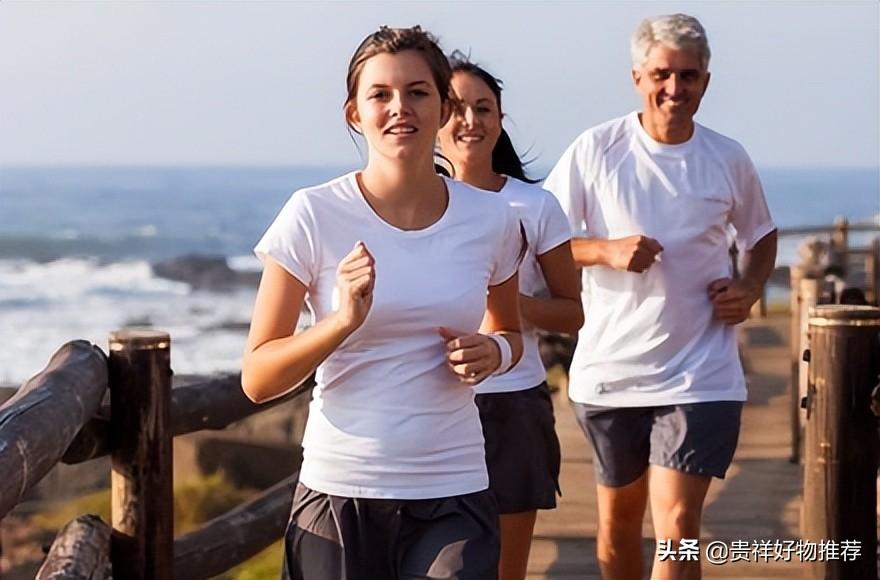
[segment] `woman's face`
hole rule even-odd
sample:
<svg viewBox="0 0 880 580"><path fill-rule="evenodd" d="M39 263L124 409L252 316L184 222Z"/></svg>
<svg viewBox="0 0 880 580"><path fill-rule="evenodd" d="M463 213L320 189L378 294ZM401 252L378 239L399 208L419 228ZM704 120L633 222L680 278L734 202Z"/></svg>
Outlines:
<svg viewBox="0 0 880 580"><path fill-rule="evenodd" d="M370 149L370 154L392 159L409 159L423 155L432 156L438 130L448 117L449 103L443 102L427 62L419 52L414 50L405 50L398 53L381 53L368 59L364 64L359 77L355 102L346 109L347 121L365 137Z"/></svg>
<svg viewBox="0 0 880 580"><path fill-rule="evenodd" d="M485 82L471 73L460 71L454 74L451 81L451 86L454 96L452 119L439 132L440 147L444 155L457 167L465 165L478 166L482 164L491 169L492 152L501 132L501 113L495 95Z"/></svg>

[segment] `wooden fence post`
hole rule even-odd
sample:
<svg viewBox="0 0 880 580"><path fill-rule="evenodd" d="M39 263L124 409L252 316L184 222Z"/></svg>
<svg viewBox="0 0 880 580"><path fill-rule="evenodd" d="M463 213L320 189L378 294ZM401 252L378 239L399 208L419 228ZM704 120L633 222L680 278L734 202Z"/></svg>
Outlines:
<svg viewBox="0 0 880 580"><path fill-rule="evenodd" d="M799 266L791 266L790 271L790 354L791 374L790 391L791 395L790 410L791 446L790 462L796 464L800 463L800 447L801 443L800 420L801 413L799 387L799 370L801 358L800 345L800 281L803 275L803 269Z"/></svg>
<svg viewBox="0 0 880 580"><path fill-rule="evenodd" d="M831 243L833 252L838 258L843 271L843 278L847 279L850 270L849 265L849 245L848 241L849 225L847 217L838 216L833 221L834 230L831 235Z"/></svg>
<svg viewBox="0 0 880 580"><path fill-rule="evenodd" d="M876 237L872 241L865 259L866 285L866 297L870 303L880 306L880 237Z"/></svg>
<svg viewBox="0 0 880 580"><path fill-rule="evenodd" d="M170 365L170 339L167 333L148 330L121 330L110 335L109 380L111 395L111 422L112 460L111 499L112 524L111 559L114 577L129 580L166 580L173 577L173 550L172 439L170 424L171 374Z"/></svg>
<svg viewBox="0 0 880 580"><path fill-rule="evenodd" d="M798 322L797 351L798 376L797 391L798 421L798 450L797 454L799 461L803 461L804 439L804 433L806 422L806 416L800 405L808 393L808 364L804 359L804 352L810 348L810 337L808 324L811 309L818 304L821 291L822 281L814 278L801 278L799 282L798 309L799 318Z"/></svg>
<svg viewBox="0 0 880 580"><path fill-rule="evenodd" d="M859 542L860 556L852 560L820 558L809 564L810 578L829 580L877 580L877 519L876 515L877 439L877 417L871 412L872 390L877 383L880 366L880 309L868 306L829 305L816 307L810 319L810 353L805 460L802 534L807 541Z"/></svg>

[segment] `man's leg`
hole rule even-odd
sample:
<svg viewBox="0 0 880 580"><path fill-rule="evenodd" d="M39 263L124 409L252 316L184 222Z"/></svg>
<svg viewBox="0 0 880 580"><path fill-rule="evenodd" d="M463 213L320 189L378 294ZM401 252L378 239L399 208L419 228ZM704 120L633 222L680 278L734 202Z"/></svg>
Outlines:
<svg viewBox="0 0 880 580"><path fill-rule="evenodd" d="M641 580L644 567L641 546L641 530L648 497L647 475L649 462L651 430L654 422L654 408L611 408L575 403L573 408L580 425L591 441L593 450L593 464L597 484L598 514L597 555L604 580Z"/></svg>
<svg viewBox="0 0 880 580"><path fill-rule="evenodd" d="M734 401L720 401L655 407L651 441L649 489L656 541L670 540L677 557L660 561L655 557L652 579L688 580L701 578L699 553L694 560L681 557L690 555L690 550L681 550L680 540L686 539L699 541L703 504L712 477L723 478L732 460L738 439L742 403Z"/></svg>
<svg viewBox="0 0 880 580"><path fill-rule="evenodd" d="M598 512L597 554L603 580L642 580L644 567L641 546L642 528L648 495L648 476L647 472L633 482L619 487L613 487L597 484Z"/></svg>
<svg viewBox="0 0 880 580"><path fill-rule="evenodd" d="M652 515L656 540L671 540L672 550L677 552L681 539L699 539L703 504L711 480L710 476L694 475L665 467L651 466L648 477ZM655 556L651 580L699 580L701 576L699 553L696 560L682 560L679 555L675 560L669 558L661 561Z"/></svg>

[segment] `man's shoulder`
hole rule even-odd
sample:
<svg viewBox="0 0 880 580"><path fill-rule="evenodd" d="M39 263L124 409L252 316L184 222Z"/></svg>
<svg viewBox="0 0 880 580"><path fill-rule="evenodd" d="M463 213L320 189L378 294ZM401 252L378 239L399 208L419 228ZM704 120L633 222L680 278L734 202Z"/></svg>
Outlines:
<svg viewBox="0 0 880 580"><path fill-rule="evenodd" d="M576 143L588 144L594 146L608 146L619 140L623 136L629 134L631 121L630 118L632 114L624 115L604 122L587 129L576 139Z"/></svg>
<svg viewBox="0 0 880 580"><path fill-rule="evenodd" d="M744 147L736 140L710 128L698 123L702 136L703 143L724 157L732 161L748 160L749 157Z"/></svg>
<svg viewBox="0 0 880 580"><path fill-rule="evenodd" d="M628 143L631 135L632 127L632 113L625 116L615 118L586 129L576 138L572 145L575 156L586 162L592 162L596 161L621 144Z"/></svg>

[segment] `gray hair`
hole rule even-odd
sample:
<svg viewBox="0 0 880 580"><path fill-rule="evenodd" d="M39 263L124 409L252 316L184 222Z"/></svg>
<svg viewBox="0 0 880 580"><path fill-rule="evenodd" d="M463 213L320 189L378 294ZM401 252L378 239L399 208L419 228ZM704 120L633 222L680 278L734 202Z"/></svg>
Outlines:
<svg viewBox="0 0 880 580"><path fill-rule="evenodd" d="M688 15L680 14L664 15L646 19L642 21L632 36L630 49L634 69L641 68L647 60L649 52L655 45L660 44L677 49L686 48L695 49L699 55L703 68L707 70L711 54L705 30L697 19Z"/></svg>

